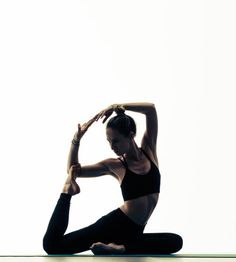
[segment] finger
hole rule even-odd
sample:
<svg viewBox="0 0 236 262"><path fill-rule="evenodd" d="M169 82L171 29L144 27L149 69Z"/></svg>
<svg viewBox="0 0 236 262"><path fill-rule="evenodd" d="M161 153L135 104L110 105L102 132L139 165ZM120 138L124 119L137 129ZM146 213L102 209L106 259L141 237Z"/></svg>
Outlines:
<svg viewBox="0 0 236 262"><path fill-rule="evenodd" d="M95 120L98 121L101 117L101 115L103 114L99 113L96 118Z"/></svg>
<svg viewBox="0 0 236 262"><path fill-rule="evenodd" d="M93 118L97 121L99 117L99 113Z"/></svg>
<svg viewBox="0 0 236 262"><path fill-rule="evenodd" d="M104 113L102 112L98 114L97 120L98 120L103 117Z"/></svg>
<svg viewBox="0 0 236 262"><path fill-rule="evenodd" d="M89 122L84 123L83 128L84 126L85 131L86 130L94 123L96 119L94 118L93 118L88 121Z"/></svg>
<svg viewBox="0 0 236 262"><path fill-rule="evenodd" d="M100 113L96 114L97 115L93 118L97 121L98 121Z"/></svg>
<svg viewBox="0 0 236 262"><path fill-rule="evenodd" d="M100 112L96 114L93 118L95 120L96 120L98 116L100 113Z"/></svg>
<svg viewBox="0 0 236 262"><path fill-rule="evenodd" d="M100 117L104 114L104 110L100 111L96 116L97 116L97 119L102 118Z"/></svg>
<svg viewBox="0 0 236 262"><path fill-rule="evenodd" d="M104 116L106 112L104 111L102 111L99 116L99 119L104 117Z"/></svg>
<svg viewBox="0 0 236 262"><path fill-rule="evenodd" d="M106 121L109 117L109 115L107 116L103 119L102 123L105 123Z"/></svg>
<svg viewBox="0 0 236 262"><path fill-rule="evenodd" d="M103 121L104 124L106 120L111 116L113 112L109 111L111 112L106 112L105 116L106 116L104 120Z"/></svg>
<svg viewBox="0 0 236 262"><path fill-rule="evenodd" d="M101 113L100 113L96 115L96 119L94 120L98 121L101 117Z"/></svg>

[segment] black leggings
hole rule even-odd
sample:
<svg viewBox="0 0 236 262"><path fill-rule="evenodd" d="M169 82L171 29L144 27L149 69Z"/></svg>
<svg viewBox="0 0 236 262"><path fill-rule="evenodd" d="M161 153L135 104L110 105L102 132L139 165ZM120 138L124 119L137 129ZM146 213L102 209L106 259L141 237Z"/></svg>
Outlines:
<svg viewBox="0 0 236 262"><path fill-rule="evenodd" d="M46 233L43 239L43 249L49 254L70 254L79 253L90 249L91 245L96 242L123 244L126 250L124 254L170 254L179 251L182 247L183 240L179 235L171 233L143 233L144 227L135 223L119 209L119 208L102 217L93 224L89 226L67 234L64 234L68 225L70 204L71 196L67 194L62 193L58 201L49 223Z"/></svg>

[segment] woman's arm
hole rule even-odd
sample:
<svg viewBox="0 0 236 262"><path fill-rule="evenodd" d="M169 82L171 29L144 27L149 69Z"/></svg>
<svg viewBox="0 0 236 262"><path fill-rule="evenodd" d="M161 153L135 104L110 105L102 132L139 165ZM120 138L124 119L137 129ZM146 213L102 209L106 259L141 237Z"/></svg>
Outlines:
<svg viewBox="0 0 236 262"><path fill-rule="evenodd" d="M155 106L153 103L149 103L141 102L139 103L130 103L118 104L114 104L102 111L98 114L98 118L101 118L105 116L103 123L109 118L114 111L118 113L120 109L121 110L126 110L144 114L146 117L146 129L144 135L142 139L142 145L140 145L144 148L149 147L154 153L156 149L157 136L158 130L158 121Z"/></svg>
<svg viewBox="0 0 236 262"><path fill-rule="evenodd" d="M67 166L67 172L68 174L71 167L71 166L80 164L79 163L78 156L78 154L80 142L81 139L91 125L96 121L97 117L97 115L91 119L87 122L82 125L78 124L78 129L76 132L72 141L68 157Z"/></svg>
<svg viewBox="0 0 236 262"><path fill-rule="evenodd" d="M67 172L69 175L69 171L72 165L77 165L79 163L78 160L78 153L79 147L79 143L80 142L76 143L74 141L73 139L72 141L68 157L67 166Z"/></svg>
<svg viewBox="0 0 236 262"><path fill-rule="evenodd" d="M104 160L99 162L95 164L82 166L80 164L74 165L72 165L70 171L75 178L77 177L80 178L90 178L97 177L105 175L111 175L116 178L118 179L118 177L115 171L116 169L120 167L120 162L115 160L116 159L106 159Z"/></svg>
<svg viewBox="0 0 236 262"><path fill-rule="evenodd" d="M155 106L153 103L125 103L127 104L123 104L119 105L121 106L126 110L132 111L140 113L145 114L146 118L146 129L142 139L142 144L141 146L145 148L147 145L152 151L156 151L156 147L158 128L158 121Z"/></svg>
<svg viewBox="0 0 236 262"><path fill-rule="evenodd" d="M134 103L130 103L116 104L117 107L122 107L126 110L132 111L140 113L147 114L156 107L155 106L153 103L139 102L141 103L138 102Z"/></svg>

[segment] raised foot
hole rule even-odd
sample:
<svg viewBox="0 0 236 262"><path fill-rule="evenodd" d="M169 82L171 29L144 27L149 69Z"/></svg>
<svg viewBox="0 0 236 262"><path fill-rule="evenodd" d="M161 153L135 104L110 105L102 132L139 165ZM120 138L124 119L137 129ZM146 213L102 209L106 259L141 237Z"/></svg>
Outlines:
<svg viewBox="0 0 236 262"><path fill-rule="evenodd" d="M125 249L124 245L118 245L114 243L105 244L101 242L96 242L98 243L94 243L90 248L93 253L93 254L97 255L101 255L108 254L106 255L119 254L123 254L125 253Z"/></svg>
<svg viewBox="0 0 236 262"><path fill-rule="evenodd" d="M76 194L80 193L80 188L78 184L76 182L71 173L70 172L65 182L62 192L68 194L72 195L76 195Z"/></svg>

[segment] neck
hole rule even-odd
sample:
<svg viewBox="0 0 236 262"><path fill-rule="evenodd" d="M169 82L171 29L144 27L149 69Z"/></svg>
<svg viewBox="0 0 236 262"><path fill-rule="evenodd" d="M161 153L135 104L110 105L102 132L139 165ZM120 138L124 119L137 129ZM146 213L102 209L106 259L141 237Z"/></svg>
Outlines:
<svg viewBox="0 0 236 262"><path fill-rule="evenodd" d="M140 160L142 155L141 151L135 142L134 141L131 145L130 150L124 154L125 158L128 159L136 161L134 160Z"/></svg>

